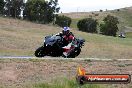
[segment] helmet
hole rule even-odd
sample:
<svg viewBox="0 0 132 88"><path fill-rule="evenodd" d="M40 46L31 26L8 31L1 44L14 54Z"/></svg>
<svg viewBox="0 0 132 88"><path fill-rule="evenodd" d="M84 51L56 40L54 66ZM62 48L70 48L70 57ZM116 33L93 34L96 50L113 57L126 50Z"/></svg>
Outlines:
<svg viewBox="0 0 132 88"><path fill-rule="evenodd" d="M64 27L62 32L64 35L68 35L69 33L70 28L68 27Z"/></svg>

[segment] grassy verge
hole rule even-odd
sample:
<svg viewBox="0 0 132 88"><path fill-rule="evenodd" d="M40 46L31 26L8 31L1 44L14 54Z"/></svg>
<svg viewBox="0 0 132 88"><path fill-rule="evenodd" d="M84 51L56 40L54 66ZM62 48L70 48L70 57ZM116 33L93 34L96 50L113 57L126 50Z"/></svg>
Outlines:
<svg viewBox="0 0 132 88"><path fill-rule="evenodd" d="M126 37L131 38L132 38L132 32L128 32L127 34L126 32Z"/></svg>
<svg viewBox="0 0 132 88"><path fill-rule="evenodd" d="M34 85L34 88L78 88L81 86L77 84L76 81L77 80L75 80L61 79L60 80L56 80L52 83L39 83ZM81 88L105 88L103 86L95 84L84 84L86 85L82 85Z"/></svg>
<svg viewBox="0 0 132 88"><path fill-rule="evenodd" d="M76 81L75 79L77 68L78 66L82 65L86 70L86 72L94 74L131 74L132 62L130 61L115 61L117 60L109 61L99 61L81 60L51 60L45 59L41 60L36 58L37 59L0 59L0 88L79 88L79 86ZM131 88L131 83L127 85L125 84L115 84L113 87L113 84L98 84L86 84L80 87L82 88Z"/></svg>
<svg viewBox="0 0 132 88"><path fill-rule="evenodd" d="M55 80L54 82L46 83L41 83L43 82L37 83L33 83L35 84L32 83L26 84L19 86L21 85L18 86L14 85L7 88L105 88L105 86L97 84L88 84L80 85L76 83L76 80L72 80L64 79L64 78L60 80ZM0 88L6 88L8 87L4 86L0 85Z"/></svg>

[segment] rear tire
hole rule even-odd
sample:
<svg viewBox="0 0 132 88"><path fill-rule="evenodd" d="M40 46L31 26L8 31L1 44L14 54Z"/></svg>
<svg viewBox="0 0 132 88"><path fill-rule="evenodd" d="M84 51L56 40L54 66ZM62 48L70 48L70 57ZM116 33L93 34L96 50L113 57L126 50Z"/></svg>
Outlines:
<svg viewBox="0 0 132 88"><path fill-rule="evenodd" d="M38 57L44 57L45 56L44 51L44 47L42 46L43 47L39 47L35 52L35 56Z"/></svg>
<svg viewBox="0 0 132 88"><path fill-rule="evenodd" d="M73 52L75 53L75 57L79 55L81 51L81 50L82 49L78 48Z"/></svg>
<svg viewBox="0 0 132 88"><path fill-rule="evenodd" d="M73 51L70 53L71 54L66 57L65 55L62 55L62 57L67 58L74 58L80 54L81 50L82 49L79 48L75 49L75 51Z"/></svg>

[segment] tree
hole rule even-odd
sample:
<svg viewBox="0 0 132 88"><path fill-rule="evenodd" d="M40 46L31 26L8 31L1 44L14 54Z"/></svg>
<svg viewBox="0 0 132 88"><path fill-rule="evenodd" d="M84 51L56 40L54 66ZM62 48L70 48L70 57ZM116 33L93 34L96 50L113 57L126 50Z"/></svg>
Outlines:
<svg viewBox="0 0 132 88"><path fill-rule="evenodd" d="M103 19L103 23L100 24L100 32L105 35L112 36L116 36L116 32L118 31L118 27L117 24L119 23L118 18L115 17L110 15L106 15L108 16Z"/></svg>
<svg viewBox="0 0 132 88"><path fill-rule="evenodd" d="M56 6L58 5L58 1L57 0L53 1L55 0L51 0L50 2L43 0L28 0L25 6L24 12L23 17L24 15L24 19L28 19L28 20L37 22L42 23L48 23L53 21L55 16L55 14L53 14L58 12L60 8Z"/></svg>
<svg viewBox="0 0 132 88"><path fill-rule="evenodd" d="M92 18L84 18L86 19L82 19L78 21L77 26L79 29L80 30L85 32L96 33L97 31L97 24L98 24L97 20L95 20Z"/></svg>
<svg viewBox="0 0 132 88"><path fill-rule="evenodd" d="M11 0L5 0L5 4L4 8L5 6L4 11L4 15L10 17L10 10L11 4Z"/></svg>
<svg viewBox="0 0 132 88"><path fill-rule="evenodd" d="M23 0L5 0L5 5L4 14L7 16L15 18L20 18L21 10L22 7L24 3Z"/></svg>
<svg viewBox="0 0 132 88"><path fill-rule="evenodd" d="M21 9L21 8L23 5L23 0L12 0L11 3L11 17L18 18L20 17Z"/></svg>
<svg viewBox="0 0 132 88"><path fill-rule="evenodd" d="M5 4L4 1L5 0L0 0L0 14L3 14L4 4Z"/></svg>

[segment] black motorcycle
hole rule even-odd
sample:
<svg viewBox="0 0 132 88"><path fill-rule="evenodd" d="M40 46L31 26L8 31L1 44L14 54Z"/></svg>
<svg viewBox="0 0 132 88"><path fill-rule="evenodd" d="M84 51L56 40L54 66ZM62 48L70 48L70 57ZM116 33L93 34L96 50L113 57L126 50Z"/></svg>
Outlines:
<svg viewBox="0 0 132 88"><path fill-rule="evenodd" d="M66 58L74 58L80 54L82 46L84 45L85 40L81 38L77 38L74 40L75 48L72 50L71 51L68 55L68 56L63 55L63 51L64 53L67 49L68 48L64 47L65 45L63 41L63 36L57 35L53 35L51 36L47 36L45 37L43 46L39 47L35 52L35 56L38 57L50 56L57 57L62 56Z"/></svg>

